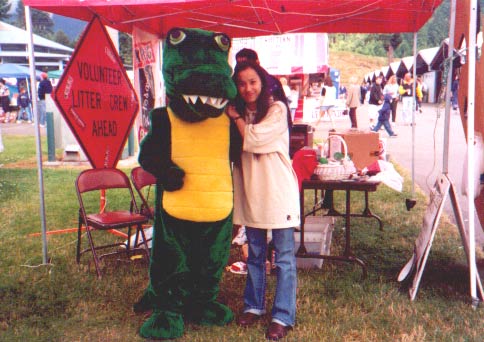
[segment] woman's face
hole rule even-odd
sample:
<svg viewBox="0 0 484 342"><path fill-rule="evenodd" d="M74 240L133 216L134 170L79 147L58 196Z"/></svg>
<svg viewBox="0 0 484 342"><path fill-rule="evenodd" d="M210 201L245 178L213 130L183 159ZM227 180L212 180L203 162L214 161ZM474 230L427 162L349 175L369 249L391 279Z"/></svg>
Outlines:
<svg viewBox="0 0 484 342"><path fill-rule="evenodd" d="M255 70L251 68L247 68L239 73L237 80L237 88L240 95L244 101L247 105L255 104L258 98L261 93L262 87L262 82L259 76Z"/></svg>

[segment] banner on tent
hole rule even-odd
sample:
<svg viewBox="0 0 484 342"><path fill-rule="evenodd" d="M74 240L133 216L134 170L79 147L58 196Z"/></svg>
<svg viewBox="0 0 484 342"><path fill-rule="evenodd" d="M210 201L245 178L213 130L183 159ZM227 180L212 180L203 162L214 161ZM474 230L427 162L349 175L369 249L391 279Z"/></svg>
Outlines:
<svg viewBox="0 0 484 342"><path fill-rule="evenodd" d="M141 141L145 135L149 132L150 125L149 114L152 109L162 105L162 100L163 88L160 88L161 81L160 68L160 59L159 38L151 34L136 28L133 32L133 46L134 74L135 88L138 94L140 101L140 111L136 123L138 135L138 141Z"/></svg>
<svg viewBox="0 0 484 342"><path fill-rule="evenodd" d="M286 34L275 36L263 36L248 38L234 38L232 44L232 65L235 65L235 56L237 52L244 48L255 50L258 55L260 63L269 73L275 75L302 74L317 73L326 68L328 64L328 37L326 33L305 33L303 34Z"/></svg>

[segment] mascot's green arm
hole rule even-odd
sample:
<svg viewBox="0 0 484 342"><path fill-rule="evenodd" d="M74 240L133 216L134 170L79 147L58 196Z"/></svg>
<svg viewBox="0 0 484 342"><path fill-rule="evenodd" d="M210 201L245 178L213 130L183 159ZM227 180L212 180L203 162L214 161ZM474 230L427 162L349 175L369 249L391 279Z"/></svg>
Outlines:
<svg viewBox="0 0 484 342"><path fill-rule="evenodd" d="M139 160L140 165L147 171L154 175L161 184L164 190L171 191L180 189L183 185L184 171L175 164L171 158L171 126L166 108L157 108L152 110L150 114L151 122L150 132L143 140L140 147Z"/></svg>
<svg viewBox="0 0 484 342"><path fill-rule="evenodd" d="M229 153L230 161L237 164L240 162L240 156L242 149L242 142L243 144L242 138L233 120L231 120L230 127L230 146Z"/></svg>

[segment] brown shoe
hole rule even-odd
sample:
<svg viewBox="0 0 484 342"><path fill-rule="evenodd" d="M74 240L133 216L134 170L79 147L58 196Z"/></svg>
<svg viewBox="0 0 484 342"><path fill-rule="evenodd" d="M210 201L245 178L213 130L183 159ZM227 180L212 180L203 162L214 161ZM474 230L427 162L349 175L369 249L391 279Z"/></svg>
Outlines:
<svg viewBox="0 0 484 342"><path fill-rule="evenodd" d="M266 333L266 338L269 340L273 341L277 341L280 339L284 338L292 328L291 326L284 326L279 324L275 322L271 322Z"/></svg>
<svg viewBox="0 0 484 342"><path fill-rule="evenodd" d="M253 325L259 320L261 316L250 312L246 312L241 315L238 320L238 325L242 327L249 327Z"/></svg>

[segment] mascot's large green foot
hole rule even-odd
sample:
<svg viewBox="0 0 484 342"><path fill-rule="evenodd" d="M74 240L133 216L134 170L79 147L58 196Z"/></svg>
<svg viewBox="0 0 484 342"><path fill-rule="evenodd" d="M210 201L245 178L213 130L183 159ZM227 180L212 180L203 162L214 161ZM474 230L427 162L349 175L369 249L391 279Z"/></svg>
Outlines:
<svg viewBox="0 0 484 342"><path fill-rule="evenodd" d="M220 303L216 302L211 302L195 307L191 306L187 307L186 314L187 318L194 323L201 325L210 326L222 326L226 325L231 322L235 318L233 312L226 306Z"/></svg>
<svg viewBox="0 0 484 342"><path fill-rule="evenodd" d="M163 311L155 310L152 314L150 318L144 323L140 329L140 335L145 338L158 339L174 339L178 338L182 336L184 331L184 324L182 315L180 314L167 311Z"/></svg>

